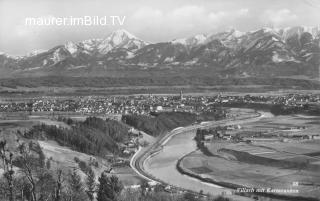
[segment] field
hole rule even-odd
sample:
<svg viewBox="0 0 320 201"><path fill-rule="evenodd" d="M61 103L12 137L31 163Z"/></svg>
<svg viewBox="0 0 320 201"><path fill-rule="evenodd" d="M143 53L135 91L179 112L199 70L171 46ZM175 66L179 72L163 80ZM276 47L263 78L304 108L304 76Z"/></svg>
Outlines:
<svg viewBox="0 0 320 201"><path fill-rule="evenodd" d="M196 174L204 178L210 178L217 182L224 182L241 186L256 188L290 189L291 188L299 190L299 194L289 194L289 196L295 196L299 195L318 198L320 194L318 190L320 183L320 176L317 172L303 171L292 169L286 169L279 167L273 167L262 165L245 163L233 160L229 160L218 157L209 157L205 156L200 152L198 151L183 159L181 166L182 167L190 171L191 173ZM298 182L299 186L293 186L294 182Z"/></svg>
<svg viewBox="0 0 320 201"><path fill-rule="evenodd" d="M313 116L294 115L290 116L279 116L269 119L263 119L257 122L246 125L243 125L242 130L260 132L265 133L266 136L271 135L273 136L274 141L262 140L257 140L249 145L230 144L225 148L248 153L252 155L268 158L277 160L294 161L307 161L311 164L319 164L320 156L319 158L320 146L318 141L312 139L312 136L319 135L320 124L314 124L313 121L320 121L320 117ZM305 136L309 136L304 140L300 139L298 140L289 138L293 136Z"/></svg>
<svg viewBox="0 0 320 201"><path fill-rule="evenodd" d="M308 135L315 134L319 134L316 130L320 128L320 124L316 124L316 122L320 122L320 117L316 116L296 115L291 115L287 116L276 116L272 118L264 118L256 122L248 124L242 125L244 130L245 129L253 131L262 131L266 130L271 131L275 131L289 134L304 134ZM300 129L297 128L300 127Z"/></svg>
<svg viewBox="0 0 320 201"><path fill-rule="evenodd" d="M209 178L217 182L222 182L255 188L296 189L300 192L286 195L291 196L301 196L319 198L320 175L318 173L320 170L320 140L312 139L312 136L319 135L320 125L312 122L320 122L320 117L312 116L293 115L289 116L277 116L269 118L262 118L257 121L244 124L238 129L227 130L226 133L232 136L239 135L252 142L236 142L225 140L205 142L208 150L216 156L206 156L200 151L195 152L188 155L181 161L180 166L192 174L195 174L204 178ZM305 138L293 138L293 136L305 136L309 136ZM292 184L298 184L297 186Z"/></svg>

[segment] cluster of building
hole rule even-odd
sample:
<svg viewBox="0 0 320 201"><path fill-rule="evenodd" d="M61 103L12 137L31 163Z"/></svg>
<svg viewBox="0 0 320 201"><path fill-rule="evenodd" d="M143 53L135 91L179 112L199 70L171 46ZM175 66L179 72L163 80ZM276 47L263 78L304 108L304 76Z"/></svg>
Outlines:
<svg viewBox="0 0 320 201"><path fill-rule="evenodd" d="M226 141L230 140L234 142L248 142L246 143L255 142L275 142L279 141L286 142L294 140L294 141L299 140L309 140L320 139L320 134L311 134L309 135L302 132L295 132L300 131L306 129L306 126L293 126L289 128L281 129L275 129L265 128L259 127L259 131L252 128L250 129L244 129L239 125L229 125L227 126L205 129L198 129L196 135L197 139L201 142L211 142L215 140L221 141L222 140L226 140ZM286 132L288 131L294 131L292 132Z"/></svg>
<svg viewBox="0 0 320 201"><path fill-rule="evenodd" d="M86 113L109 114L148 114L155 111L183 111L188 112L209 111L213 109L211 105L216 104L241 103L252 103L275 104L295 106L301 106L312 103L320 104L320 95L308 95L292 94L280 96L256 96L248 95L244 96L226 95L221 94L214 96L183 96L182 91L179 96L142 95L138 96L124 96L102 97L97 96L81 97L41 97L23 101L8 101L4 103L0 103L0 112L14 112L18 111L37 112L71 112Z"/></svg>
<svg viewBox="0 0 320 201"><path fill-rule="evenodd" d="M291 94L275 96L273 95L268 96L264 95L255 95L257 96L251 95L240 96L230 95L223 95L222 94L209 98L210 101L216 103L259 103L274 104L290 106L302 106L309 103L316 103L320 104L320 95L312 94Z"/></svg>
<svg viewBox="0 0 320 201"><path fill-rule="evenodd" d="M213 108L205 104L205 97L195 97L189 96L184 98L182 94L179 96L157 96L149 95L133 96L101 97L97 96L64 98L65 97L41 97L19 102L9 101L5 103L0 103L0 112L16 112L20 111L33 112L69 112L103 114L149 114L150 112L163 111L183 111L188 112L209 111Z"/></svg>

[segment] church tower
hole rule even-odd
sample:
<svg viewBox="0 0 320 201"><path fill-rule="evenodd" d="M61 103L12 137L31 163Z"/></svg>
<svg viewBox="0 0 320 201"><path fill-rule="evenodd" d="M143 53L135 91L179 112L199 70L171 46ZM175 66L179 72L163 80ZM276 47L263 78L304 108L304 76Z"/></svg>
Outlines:
<svg viewBox="0 0 320 201"><path fill-rule="evenodd" d="M181 89L180 94L180 100L183 100L183 94Z"/></svg>

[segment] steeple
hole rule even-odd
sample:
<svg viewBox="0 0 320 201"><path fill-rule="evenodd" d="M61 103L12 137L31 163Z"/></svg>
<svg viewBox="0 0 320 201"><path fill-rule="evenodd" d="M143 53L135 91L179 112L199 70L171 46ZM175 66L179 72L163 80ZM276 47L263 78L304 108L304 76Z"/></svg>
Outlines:
<svg viewBox="0 0 320 201"><path fill-rule="evenodd" d="M183 94L181 89L180 94L180 100L183 100Z"/></svg>

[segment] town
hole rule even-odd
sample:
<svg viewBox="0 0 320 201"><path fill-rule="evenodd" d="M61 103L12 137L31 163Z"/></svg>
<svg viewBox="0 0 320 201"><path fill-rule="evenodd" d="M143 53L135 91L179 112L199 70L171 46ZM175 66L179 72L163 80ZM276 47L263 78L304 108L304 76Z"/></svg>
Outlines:
<svg viewBox="0 0 320 201"><path fill-rule="evenodd" d="M29 99L8 99L0 100L0 112L19 112L23 111L28 112L74 112L84 114L136 114L147 115L151 112L172 111L197 112L202 111L210 111L214 109L214 106L228 106L244 104L256 104L256 106L270 105L280 105L293 108L319 107L320 103L320 95L308 94L310 95L292 94L277 96L272 95L268 96L264 95L243 95L245 96L227 95L220 94L213 96L196 96L184 95L180 91L180 96L164 95L149 95L127 96L118 96L102 97L98 96L76 97L41 97Z"/></svg>

